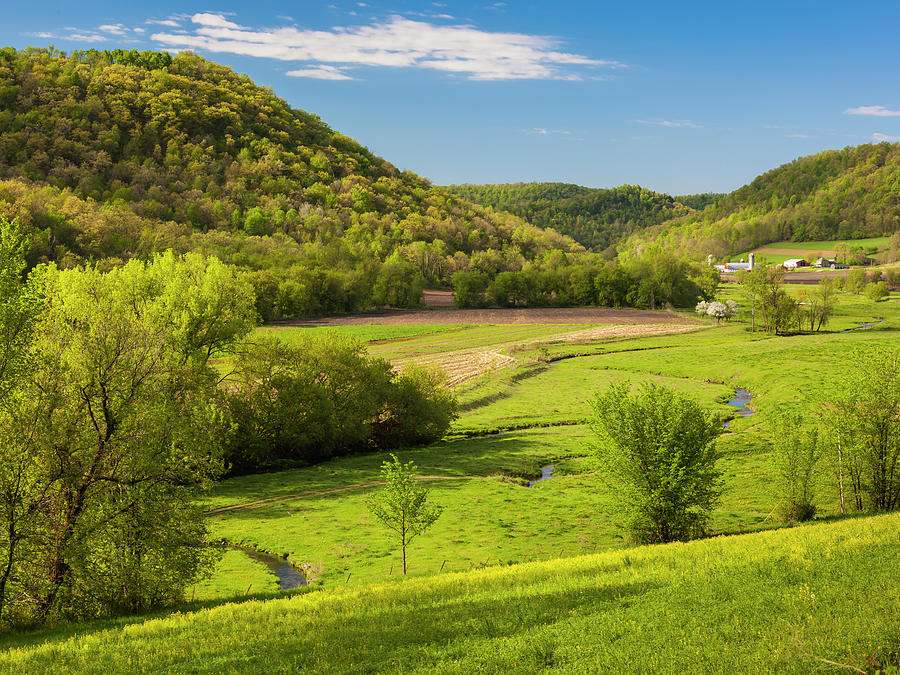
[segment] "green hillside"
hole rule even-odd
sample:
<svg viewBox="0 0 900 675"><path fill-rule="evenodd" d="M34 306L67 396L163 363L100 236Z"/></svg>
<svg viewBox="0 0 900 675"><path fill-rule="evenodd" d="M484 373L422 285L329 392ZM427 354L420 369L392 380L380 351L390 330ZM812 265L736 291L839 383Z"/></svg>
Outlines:
<svg viewBox="0 0 900 675"><path fill-rule="evenodd" d="M900 230L900 144L878 143L828 151L801 158L765 173L704 209L651 228L632 237L626 247L633 248L643 241L654 240L698 258L711 254L722 257L754 249L768 243L786 241L847 240L886 236Z"/></svg>
<svg viewBox="0 0 900 675"><path fill-rule="evenodd" d="M340 587L286 598L229 603L203 609L189 606L174 614L116 620L0 638L0 670L18 673L299 671L332 672L534 672L540 670L575 672L819 672L835 663L875 672L879 666L897 665L900 646L896 618L900 614L896 562L900 515L892 514L752 534L603 553L581 557L383 583L358 589Z"/></svg>
<svg viewBox="0 0 900 675"><path fill-rule="evenodd" d="M286 313L347 311L375 303L406 304L407 297L372 297L384 262L392 261L381 285L404 289L418 302L417 283L449 284L450 275L487 251L492 270L516 269L554 249L575 253L583 248L570 239L459 199L411 172L399 170L352 139L331 129L315 115L294 108L245 76L192 54L84 50L67 55L57 50L0 48L0 180L0 214L37 227L35 257L69 265L106 259L125 259L170 247L213 251L237 264L266 271L253 279L263 296L289 277L297 288Z"/></svg>
<svg viewBox="0 0 900 675"><path fill-rule="evenodd" d="M470 201L514 214L541 228L551 228L571 237L589 249L602 250L614 244L627 235L689 213L692 209L674 200L671 196L654 192L634 185L625 185L611 189L594 189L566 183L517 183L490 185L454 185L446 188L453 194Z"/></svg>

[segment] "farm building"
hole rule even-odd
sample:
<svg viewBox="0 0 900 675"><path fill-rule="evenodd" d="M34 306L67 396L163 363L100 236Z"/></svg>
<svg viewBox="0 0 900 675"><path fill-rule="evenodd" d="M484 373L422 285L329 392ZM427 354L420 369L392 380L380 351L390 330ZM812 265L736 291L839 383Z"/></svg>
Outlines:
<svg viewBox="0 0 900 675"><path fill-rule="evenodd" d="M809 263L804 259L798 259L789 259L784 261L783 266L786 269L794 269L800 267L809 267Z"/></svg>
<svg viewBox="0 0 900 675"><path fill-rule="evenodd" d="M842 269L848 269L848 266L830 259L821 257L815 261L815 266L819 268Z"/></svg>
<svg viewBox="0 0 900 675"><path fill-rule="evenodd" d="M752 271L755 266L754 253L749 253L749 261L745 262L742 258L740 262L726 262L721 265L713 265L719 272L726 273L732 273L741 270ZM708 256L708 263L712 265L712 256Z"/></svg>

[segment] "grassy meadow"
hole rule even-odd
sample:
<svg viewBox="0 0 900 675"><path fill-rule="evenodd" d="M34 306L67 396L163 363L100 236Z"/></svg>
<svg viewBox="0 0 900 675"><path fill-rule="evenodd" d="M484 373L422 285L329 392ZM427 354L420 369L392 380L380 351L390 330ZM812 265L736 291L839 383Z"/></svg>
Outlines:
<svg viewBox="0 0 900 675"><path fill-rule="evenodd" d="M608 333L596 339L582 337L585 325L349 326L338 329L368 343L369 351L399 363L486 349L505 358L503 367L489 368L457 387L461 413L444 442L397 452L401 461L414 461L444 513L434 526L409 545L409 578L401 578L399 550L366 509L364 499L376 486L383 455L351 455L311 467L221 480L207 498L208 524L214 538L284 557L313 571L310 589L280 592L272 572L240 551L226 550L213 577L195 586L183 610L0 638L0 672L92 672L98 669L218 671L250 669L352 672L386 670L522 672L537 670L676 670L808 672L827 667L814 657L862 665L900 647L896 616L900 516L840 519L836 493L824 480L819 487L820 522L802 527L780 529L766 421L769 412L789 403L812 408L841 378L856 346L897 343L900 298L875 303L863 296L841 294L838 311L822 333L782 337L749 332L747 322L697 319L698 330L673 334ZM711 520L714 535L739 535L659 547L632 548L592 459L589 399L610 383L656 381L694 396L706 409L732 420L718 442L726 490ZM738 386L751 390L753 416L741 418L727 403ZM273 333L288 341L313 328L279 328ZM548 464L554 466L554 477L527 488ZM719 296L741 301L740 289L730 285Z"/></svg>
<svg viewBox="0 0 900 675"><path fill-rule="evenodd" d="M143 620L114 620L0 638L0 671L23 673L176 672L437 672L768 672L801 673L834 671L833 663L863 669L897 662L900 646L896 617L900 615L896 561L900 513L729 537L601 553L577 557L372 584L362 589L340 584L329 590L183 610Z"/></svg>
<svg viewBox="0 0 900 675"><path fill-rule="evenodd" d="M791 401L810 407L823 393L823 382L839 381L849 353L856 345L895 341L900 309L897 300L874 303L863 296L843 294L835 316L822 333L779 338L748 332L746 323L703 323L704 329L690 333L568 342L560 338L585 326L473 326L442 333L439 326L422 326L419 334L370 344L370 350L398 361L443 350L496 349L511 359L511 366L489 371L457 388L462 411L445 442L398 452L401 461L414 461L429 481L433 499L445 507L445 513L432 529L413 542L409 551L411 575L470 570L486 565L546 560L628 545L604 485L593 469L588 399L610 383L623 380L661 382L694 396L709 410L733 418L736 410L726 404L737 386L751 389L754 417L736 417L719 441L727 490L712 522L716 532L734 533L779 525L772 485L772 460L765 426L766 412ZM397 575L400 560L391 539L370 517L363 501L377 480L382 456L361 455L294 470L229 479L218 484L209 500L209 509L263 502L212 514L208 520L214 536L311 565L317 572L316 584L358 586ZM821 487L820 509L823 516L837 513L837 499L828 486ZM522 484L539 476L541 466L555 465L554 477L529 489ZM741 301L739 288L726 287L721 295ZM882 319L886 320L870 329L840 332ZM278 335L290 339L291 330L279 328Z"/></svg>

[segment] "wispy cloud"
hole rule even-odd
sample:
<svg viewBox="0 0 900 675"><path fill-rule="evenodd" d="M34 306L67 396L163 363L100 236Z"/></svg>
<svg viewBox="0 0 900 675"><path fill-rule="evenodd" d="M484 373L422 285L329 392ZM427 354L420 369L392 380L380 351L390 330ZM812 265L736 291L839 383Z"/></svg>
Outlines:
<svg viewBox="0 0 900 675"><path fill-rule="evenodd" d="M563 129L549 129L541 127L535 127L522 132L528 135L543 136L554 136L563 137L559 140L579 141L583 141L584 139L574 135L572 131Z"/></svg>
<svg viewBox="0 0 900 675"><path fill-rule="evenodd" d="M877 105L873 106L861 106L854 108L845 109L844 114L851 115L857 115L883 117L895 117L900 116L900 110L891 110L884 106Z"/></svg>
<svg viewBox="0 0 900 675"><path fill-rule="evenodd" d="M808 134L798 133L792 133L790 134L785 134L785 138L800 139L809 139L814 137Z"/></svg>
<svg viewBox="0 0 900 675"><path fill-rule="evenodd" d="M658 126L669 128L686 128L699 129L704 127L702 125L689 120L650 120L638 119L634 121L640 124Z"/></svg>
<svg viewBox="0 0 900 675"><path fill-rule="evenodd" d="M345 68L327 65L319 65L308 68L293 70L287 72L287 76L316 79L329 80L351 80L356 79L343 72Z"/></svg>
<svg viewBox="0 0 900 675"><path fill-rule="evenodd" d="M900 136L894 136L876 132L872 134L871 139L876 142L893 142L900 141Z"/></svg>
<svg viewBox="0 0 900 675"><path fill-rule="evenodd" d="M353 79L342 70L349 67L415 67L465 75L474 80L543 79L581 79L580 70L586 68L617 68L625 65L617 61L603 60L561 50L559 39L537 35L483 31L471 25L444 25L395 16L363 26L336 27L329 30L313 30L290 26L271 28L253 28L239 25L221 13L206 12L191 15L190 31L185 33L158 32L151 35L152 39L166 47L178 49L193 49L307 63L311 66L294 72L332 73L328 79Z"/></svg>

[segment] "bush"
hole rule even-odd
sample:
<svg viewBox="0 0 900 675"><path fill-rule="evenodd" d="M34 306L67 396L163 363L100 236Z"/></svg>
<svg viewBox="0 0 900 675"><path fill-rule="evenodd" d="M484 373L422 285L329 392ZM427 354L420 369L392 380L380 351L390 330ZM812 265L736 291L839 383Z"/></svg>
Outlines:
<svg viewBox="0 0 900 675"><path fill-rule="evenodd" d="M362 342L328 331L319 335L303 335L297 344L287 344L273 336L256 336L243 346L236 362L234 375L228 380L224 397L232 421L225 442L232 473L247 473L287 466L317 463L333 456L432 442L442 437L456 414L456 398L444 386L442 372L410 367L397 376L387 361L368 355Z"/></svg>
<svg viewBox="0 0 900 675"><path fill-rule="evenodd" d="M455 294L454 301L457 308L480 308L487 304L485 293L490 279L485 273L477 271L465 271L459 270L452 275L452 283Z"/></svg>
<svg viewBox="0 0 900 675"><path fill-rule="evenodd" d="M886 281L878 281L867 284L865 290L866 294L872 301L877 302L881 301L888 297L890 293Z"/></svg>
<svg viewBox="0 0 900 675"><path fill-rule="evenodd" d="M431 443L442 438L457 415L458 404L455 397L446 386L446 377L443 371L433 366L429 368L411 365L406 367L399 375L395 376L387 392L388 398L386 411L382 414L373 431L373 440L380 449L389 449L405 446Z"/></svg>
<svg viewBox="0 0 900 675"><path fill-rule="evenodd" d="M709 512L718 501L721 493L720 472L714 467L718 457L714 440L722 431L721 421L717 417L706 414L697 402L670 388L650 383L642 385L636 393L630 393L630 382L613 384L604 392L595 396L591 404L594 412L592 427L600 440L596 449L604 476L628 521L632 537L639 543L657 543L688 539L705 532Z"/></svg>
<svg viewBox="0 0 900 675"><path fill-rule="evenodd" d="M812 519L816 513L815 494L819 478L817 468L821 455L817 428L807 423L805 416L796 410L782 410L774 414L769 425L769 430L772 447L777 489L779 494L779 509L784 519L790 522L800 522Z"/></svg>

